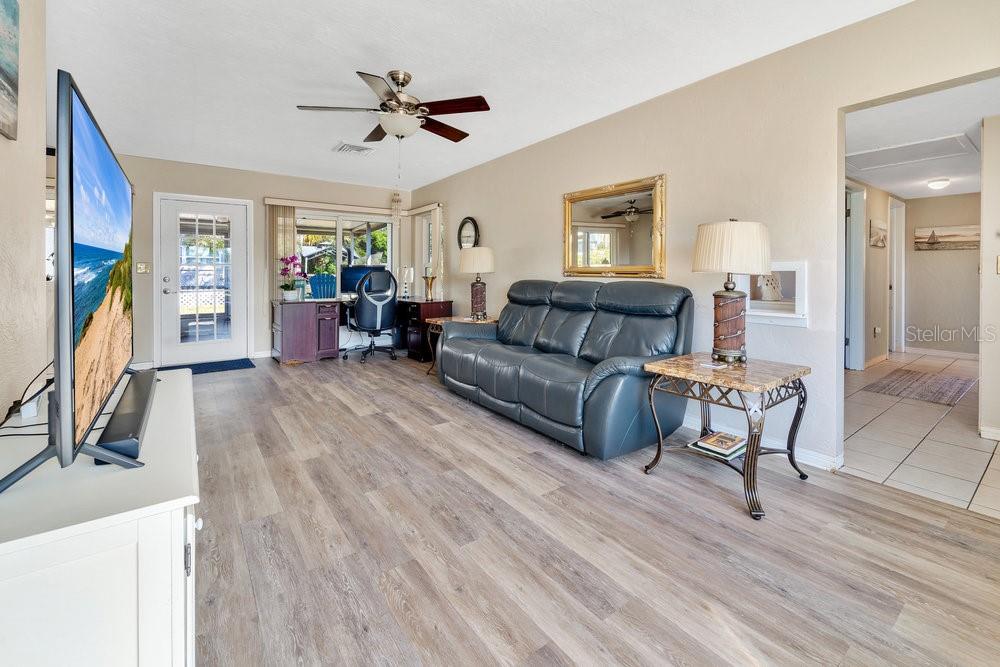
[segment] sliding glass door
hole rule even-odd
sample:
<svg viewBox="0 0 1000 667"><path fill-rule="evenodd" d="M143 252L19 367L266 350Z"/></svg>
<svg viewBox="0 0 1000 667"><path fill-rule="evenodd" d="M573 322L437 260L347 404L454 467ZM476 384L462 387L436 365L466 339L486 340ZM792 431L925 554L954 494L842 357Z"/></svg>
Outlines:
<svg viewBox="0 0 1000 667"><path fill-rule="evenodd" d="M395 273L399 267L395 249L397 230L390 219L381 217L320 214L309 214L304 212L296 218L296 252L302 260L303 269L309 276L328 275L335 279L335 295L355 292L358 280L371 268L386 268ZM311 286L307 286L307 294L312 297Z"/></svg>

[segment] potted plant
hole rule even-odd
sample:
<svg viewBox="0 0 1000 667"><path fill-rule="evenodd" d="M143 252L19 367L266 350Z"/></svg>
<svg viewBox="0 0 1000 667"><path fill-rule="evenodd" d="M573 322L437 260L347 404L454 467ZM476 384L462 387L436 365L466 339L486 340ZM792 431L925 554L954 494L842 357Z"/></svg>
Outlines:
<svg viewBox="0 0 1000 667"><path fill-rule="evenodd" d="M278 259L283 265L279 273L284 280L279 286L282 291L283 299L287 301L297 301L299 293L297 287L297 281L305 278L306 274L301 270L301 262L298 256L293 255L286 257L282 257Z"/></svg>

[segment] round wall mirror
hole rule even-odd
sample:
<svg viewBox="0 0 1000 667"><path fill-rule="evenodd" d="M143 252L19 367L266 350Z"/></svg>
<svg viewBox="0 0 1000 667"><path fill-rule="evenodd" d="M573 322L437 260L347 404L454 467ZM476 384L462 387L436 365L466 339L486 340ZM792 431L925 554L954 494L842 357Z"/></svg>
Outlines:
<svg viewBox="0 0 1000 667"><path fill-rule="evenodd" d="M458 244L460 249L475 247L479 245L479 231L477 221L472 217L464 217L458 226L457 235Z"/></svg>

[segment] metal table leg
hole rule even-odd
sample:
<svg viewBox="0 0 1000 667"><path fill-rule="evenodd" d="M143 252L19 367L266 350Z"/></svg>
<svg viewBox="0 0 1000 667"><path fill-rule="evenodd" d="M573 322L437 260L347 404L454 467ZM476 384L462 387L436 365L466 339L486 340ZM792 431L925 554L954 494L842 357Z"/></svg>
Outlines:
<svg viewBox="0 0 1000 667"><path fill-rule="evenodd" d="M800 379L795 381L799 394L795 413L789 429L787 441L788 459L792 467L799 473L800 479L804 480L809 477L798 466L795 457L795 447L797 434L807 401L807 394L803 381Z"/></svg>
<svg viewBox="0 0 1000 667"><path fill-rule="evenodd" d="M657 435L657 448L656 453L652 461L644 467L644 473L649 474L651 470L657 466L661 458L663 446L663 436L662 431L655 408L655 396L656 386L662 376L657 375L653 377L649 384L648 393L648 399Z"/></svg>
<svg viewBox="0 0 1000 667"><path fill-rule="evenodd" d="M711 404L705 401L700 401L701 430L700 437L703 437L714 432L711 425Z"/></svg>
<svg viewBox="0 0 1000 667"><path fill-rule="evenodd" d="M743 392L738 392L748 421L748 434L746 450L744 454L743 469L743 475L744 488L747 504L753 519L758 520L764 517L764 512L757 493L757 462L764 426L766 399L765 394L747 394Z"/></svg>

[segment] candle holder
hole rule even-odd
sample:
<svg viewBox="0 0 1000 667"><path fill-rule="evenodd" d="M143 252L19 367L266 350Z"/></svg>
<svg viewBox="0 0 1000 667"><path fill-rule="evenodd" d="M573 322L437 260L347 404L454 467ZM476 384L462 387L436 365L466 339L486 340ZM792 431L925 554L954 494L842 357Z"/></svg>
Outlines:
<svg viewBox="0 0 1000 667"><path fill-rule="evenodd" d="M433 301L433 284L436 278L435 276L424 276L423 278L425 285L425 301Z"/></svg>

